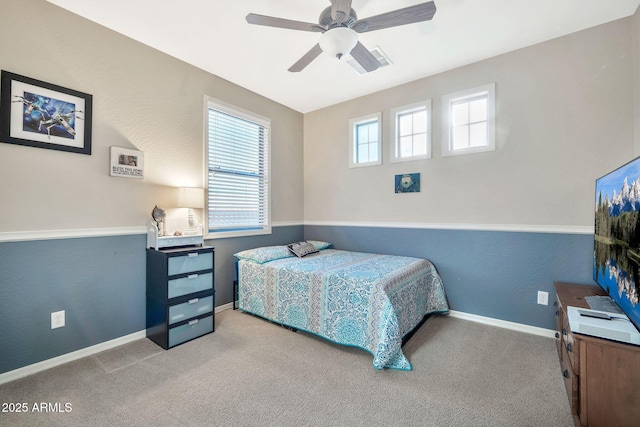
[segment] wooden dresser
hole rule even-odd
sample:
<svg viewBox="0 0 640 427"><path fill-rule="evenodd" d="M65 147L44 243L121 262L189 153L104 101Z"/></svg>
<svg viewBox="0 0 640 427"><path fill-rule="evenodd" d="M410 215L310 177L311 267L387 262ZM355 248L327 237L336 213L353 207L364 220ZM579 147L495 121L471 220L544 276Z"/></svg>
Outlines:
<svg viewBox="0 0 640 427"><path fill-rule="evenodd" d="M597 295L606 295L601 288L594 286L555 282L556 291L557 345L561 368L569 401L576 426L590 426L595 427L604 426L619 427L640 425L640 347L572 332L567 317L567 306L590 308L583 297Z"/></svg>

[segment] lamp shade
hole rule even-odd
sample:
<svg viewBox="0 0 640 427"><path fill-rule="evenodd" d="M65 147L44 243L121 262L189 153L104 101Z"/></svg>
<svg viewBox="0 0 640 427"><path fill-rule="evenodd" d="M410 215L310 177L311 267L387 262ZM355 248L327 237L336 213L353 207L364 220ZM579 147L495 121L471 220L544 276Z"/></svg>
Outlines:
<svg viewBox="0 0 640 427"><path fill-rule="evenodd" d="M323 33L319 41L319 44L323 52L339 59L345 55L349 54L356 45L358 41L357 33L352 29L345 27L335 27Z"/></svg>
<svg viewBox="0 0 640 427"><path fill-rule="evenodd" d="M200 188L186 187L179 187L178 190L178 207L185 208L204 208L204 189Z"/></svg>

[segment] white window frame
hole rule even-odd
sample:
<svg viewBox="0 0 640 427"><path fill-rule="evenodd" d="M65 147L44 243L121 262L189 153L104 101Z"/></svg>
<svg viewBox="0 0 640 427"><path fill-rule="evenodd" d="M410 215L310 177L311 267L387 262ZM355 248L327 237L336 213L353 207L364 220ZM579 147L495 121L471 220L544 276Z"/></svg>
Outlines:
<svg viewBox="0 0 640 427"><path fill-rule="evenodd" d="M352 119L349 122L349 168L364 167L378 165L382 164L382 113L380 112L371 114ZM377 130L377 142L375 143L378 154L378 160L366 162L357 162L357 142L358 144L357 135L357 126L374 121L376 121L378 125Z"/></svg>
<svg viewBox="0 0 640 427"><path fill-rule="evenodd" d="M210 239L271 234L271 146L271 119L205 95L204 106L204 134L205 162L204 166L205 174L205 191L206 199L204 221L206 238ZM262 161L265 169L261 188L263 192L261 202L263 207L262 212L263 218L262 223L258 223L255 228L243 228L235 230L217 231L212 231L209 222L210 193L209 188L209 110L210 108L235 117L263 126L266 130L264 137L264 152Z"/></svg>
<svg viewBox="0 0 640 427"><path fill-rule="evenodd" d="M391 162L401 162L426 159L432 158L432 99L427 100L418 102L400 107L390 110L390 120ZM401 157L399 154L399 137L398 133L399 123L398 121L401 115L417 112L421 110L426 110L426 153L422 155L416 155Z"/></svg>
<svg viewBox="0 0 640 427"><path fill-rule="evenodd" d="M495 109L496 105L495 98L495 83L489 84L446 95L442 99L442 157L460 155L491 151L495 151ZM451 114L452 106L457 103L474 100L473 99L482 97L486 98L487 102L486 138L487 144L483 146L470 147L457 149L453 149L452 139L453 127Z"/></svg>

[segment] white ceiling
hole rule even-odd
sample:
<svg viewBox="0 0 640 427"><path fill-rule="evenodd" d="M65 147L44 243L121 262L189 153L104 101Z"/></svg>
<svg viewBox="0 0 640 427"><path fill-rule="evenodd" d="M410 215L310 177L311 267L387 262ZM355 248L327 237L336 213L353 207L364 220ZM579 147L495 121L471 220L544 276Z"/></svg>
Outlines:
<svg viewBox="0 0 640 427"><path fill-rule="evenodd" d="M245 15L253 13L316 23L322 10L331 4L328 0L146 0L47 0L50 2L298 111L305 113L401 84L614 20L632 15L640 4L640 0L435 0L437 11L432 21L379 30L360 34L358 39L370 49L378 45L394 64L363 75L359 74L345 62L322 54L300 73L291 73L286 70L316 44L321 34L247 24ZM359 19L420 3L425 0L352 0Z"/></svg>

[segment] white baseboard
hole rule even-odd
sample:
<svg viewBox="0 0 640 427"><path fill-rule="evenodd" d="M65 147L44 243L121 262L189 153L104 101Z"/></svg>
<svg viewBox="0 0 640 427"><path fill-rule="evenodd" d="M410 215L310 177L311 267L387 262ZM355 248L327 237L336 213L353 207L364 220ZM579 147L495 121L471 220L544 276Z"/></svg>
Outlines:
<svg viewBox="0 0 640 427"><path fill-rule="evenodd" d="M449 314L450 316L470 321L517 331L550 338L555 338L556 331L538 327L492 318L451 310Z"/></svg>
<svg viewBox="0 0 640 427"><path fill-rule="evenodd" d="M76 351L7 372L0 375L0 385L67 363L105 351L146 337L146 331L142 330L131 334ZM555 338L555 331L527 325L451 310L448 315L457 318L527 333L551 338ZM217 313L233 308L233 303L229 303L215 307L215 312Z"/></svg>
<svg viewBox="0 0 640 427"><path fill-rule="evenodd" d="M58 366L67 363L86 357L90 356L109 349L132 342L145 337L146 333L144 330L85 348L40 362L17 369L0 375L0 385L12 381Z"/></svg>
<svg viewBox="0 0 640 427"><path fill-rule="evenodd" d="M146 337L146 330L142 330L134 333L69 353L4 373L0 375L0 385L58 366L108 350ZM232 309L233 303L230 303L215 307L215 314L228 309Z"/></svg>
<svg viewBox="0 0 640 427"><path fill-rule="evenodd" d="M218 313L225 310L232 309L233 307L233 303L231 302L229 303L215 307L215 312Z"/></svg>

